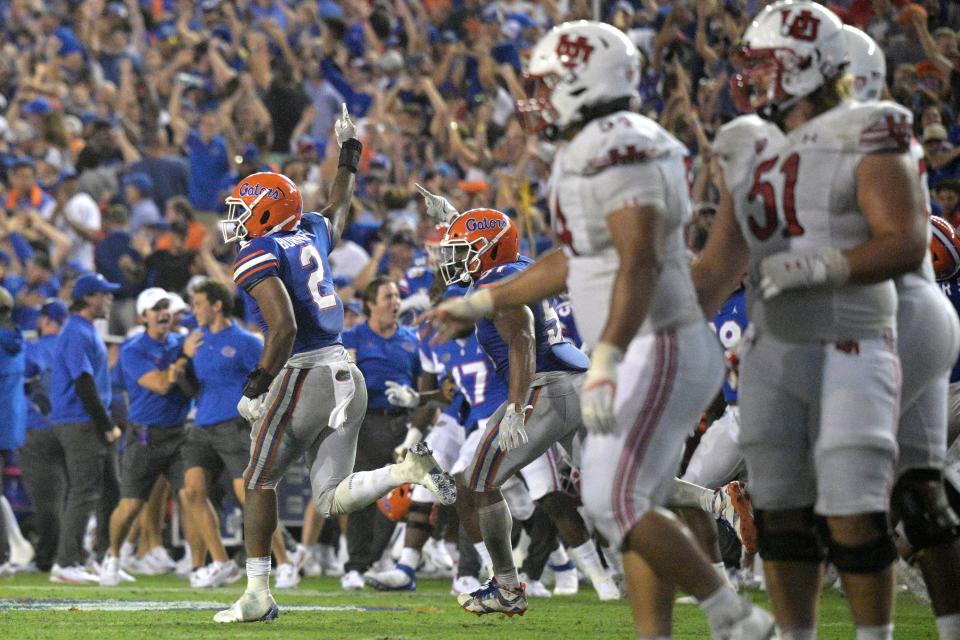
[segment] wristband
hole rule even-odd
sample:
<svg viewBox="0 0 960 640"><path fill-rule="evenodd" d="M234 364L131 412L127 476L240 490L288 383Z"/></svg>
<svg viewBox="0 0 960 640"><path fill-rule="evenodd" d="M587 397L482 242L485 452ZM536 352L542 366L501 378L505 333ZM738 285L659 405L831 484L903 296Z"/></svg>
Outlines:
<svg viewBox="0 0 960 640"><path fill-rule="evenodd" d="M274 377L258 366L248 375L247 382L244 388L243 395L249 398L257 398L267 391Z"/></svg>
<svg viewBox="0 0 960 640"><path fill-rule="evenodd" d="M357 173L362 150L362 143L354 137L344 141L340 151L338 168L346 168L352 173Z"/></svg>

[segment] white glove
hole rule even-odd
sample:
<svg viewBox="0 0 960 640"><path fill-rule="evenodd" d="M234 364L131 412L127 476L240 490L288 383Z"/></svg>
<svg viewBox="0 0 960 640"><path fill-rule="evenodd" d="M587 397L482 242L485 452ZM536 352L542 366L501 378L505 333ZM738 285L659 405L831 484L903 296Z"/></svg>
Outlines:
<svg viewBox="0 0 960 640"><path fill-rule="evenodd" d="M237 405L237 409L241 416L245 419L252 425L256 423L263 415L266 407L266 398L267 394L263 393L255 398L250 398L243 395Z"/></svg>
<svg viewBox="0 0 960 640"><path fill-rule="evenodd" d="M449 201L444 197L430 192L420 185L415 183L416 188L424 198L426 205L426 212L428 217L438 224L446 224L459 214Z"/></svg>
<svg viewBox="0 0 960 640"><path fill-rule="evenodd" d="M349 139L358 139L356 126L352 121L349 115L346 104L342 102L342 111L341 118L337 119L334 126L336 139L338 146L342 148L343 143Z"/></svg>
<svg viewBox="0 0 960 640"><path fill-rule="evenodd" d="M615 430L616 420L614 409L614 402L616 394L618 375L617 369L624 356L623 350L609 343L601 342L596 345L591 355L591 361L582 386L581 395L581 408L582 420L590 433L609 434Z"/></svg>
<svg viewBox="0 0 960 640"><path fill-rule="evenodd" d="M422 432L416 427L410 426L403 442L393 450L394 458L398 462L403 460L408 450L422 439Z"/></svg>
<svg viewBox="0 0 960 640"><path fill-rule="evenodd" d="M760 264L760 287L763 298L768 299L788 290L827 286L838 287L844 285L849 279L849 264L841 251L832 248L809 254L800 254L792 252L781 252L763 259Z"/></svg>
<svg viewBox="0 0 960 640"><path fill-rule="evenodd" d="M526 411L532 410L532 406L521 407L520 403L511 403L507 405L505 414L499 425L499 447L506 452L528 442L528 436L525 430Z"/></svg>
<svg viewBox="0 0 960 640"><path fill-rule="evenodd" d="M386 384L387 389L385 393L388 402L392 405L405 408L414 408L420 405L420 394L410 386L401 384L391 381L387 381Z"/></svg>

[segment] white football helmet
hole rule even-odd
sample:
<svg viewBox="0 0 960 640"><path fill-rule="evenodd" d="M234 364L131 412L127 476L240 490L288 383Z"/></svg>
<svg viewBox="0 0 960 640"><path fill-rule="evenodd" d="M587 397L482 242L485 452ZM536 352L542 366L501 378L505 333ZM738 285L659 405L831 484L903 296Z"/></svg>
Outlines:
<svg viewBox="0 0 960 640"><path fill-rule="evenodd" d="M562 130L582 120L581 108L588 106L599 105L616 99L639 97L640 56L635 44L622 32L611 25L594 21L581 20L560 24L542 37L532 50L525 75L527 82L527 99L518 101L516 110L526 132L538 133L549 127Z"/></svg>
<svg viewBox="0 0 960 640"><path fill-rule="evenodd" d="M755 17L744 33L741 46L734 61L739 70L732 79L732 92L738 108L744 113L757 112L767 117L775 110L784 110L809 95L842 72L847 61L846 44L842 22L833 12L823 6L807 0L783 0L767 7Z"/></svg>
<svg viewBox="0 0 960 640"><path fill-rule="evenodd" d="M877 100L881 98L885 84L886 70L886 65L884 53L874 40L861 30L850 25L844 25L844 34L846 38L849 62L846 72L850 73L854 78L854 94L857 100L862 101Z"/></svg>

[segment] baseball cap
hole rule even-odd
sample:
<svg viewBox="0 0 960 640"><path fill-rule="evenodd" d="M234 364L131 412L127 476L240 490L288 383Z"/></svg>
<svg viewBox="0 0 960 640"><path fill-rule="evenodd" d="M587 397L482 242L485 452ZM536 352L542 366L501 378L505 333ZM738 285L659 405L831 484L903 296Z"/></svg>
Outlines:
<svg viewBox="0 0 960 640"><path fill-rule="evenodd" d="M946 140L948 136L946 129L943 125L934 123L924 127L922 139L924 143L934 141L941 141Z"/></svg>
<svg viewBox="0 0 960 640"><path fill-rule="evenodd" d="M53 109L51 104L47 99L41 98L37 98L25 104L21 109L22 113L30 115L44 115L51 112Z"/></svg>
<svg viewBox="0 0 960 640"><path fill-rule="evenodd" d="M14 305L14 301L13 298L7 289L1 286L0 287L0 310L12 309Z"/></svg>
<svg viewBox="0 0 960 640"><path fill-rule="evenodd" d="M51 298L44 303L40 311L41 315L47 316L51 320L56 321L62 325L69 315L69 311L65 302L59 299Z"/></svg>
<svg viewBox="0 0 960 640"><path fill-rule="evenodd" d="M88 273L79 277L75 283L72 290L72 300L79 300L89 295L102 292L105 293L114 293L120 289L121 285L110 282L102 275L98 273Z"/></svg>
<svg viewBox="0 0 960 640"><path fill-rule="evenodd" d="M139 316L148 310L154 309L157 304L165 300L170 301L172 307L172 302L170 294L162 288L158 287L152 287L146 289L139 294L136 301L136 311Z"/></svg>
<svg viewBox="0 0 960 640"><path fill-rule="evenodd" d="M141 195L150 195L153 189L153 182L149 175L141 172L138 172L127 175L122 182L124 186L133 186L139 191Z"/></svg>
<svg viewBox="0 0 960 640"><path fill-rule="evenodd" d="M363 315L363 308L362 301L356 298L352 298L344 306L344 311L349 311L358 315Z"/></svg>
<svg viewBox="0 0 960 640"><path fill-rule="evenodd" d="M189 309L188 305L180 295L171 291L168 295L170 302L169 310L173 314L185 311Z"/></svg>

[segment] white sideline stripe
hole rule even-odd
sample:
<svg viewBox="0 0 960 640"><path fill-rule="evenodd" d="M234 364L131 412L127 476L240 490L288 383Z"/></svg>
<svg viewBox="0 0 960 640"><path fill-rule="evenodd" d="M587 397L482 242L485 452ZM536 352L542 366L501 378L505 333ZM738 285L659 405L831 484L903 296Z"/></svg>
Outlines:
<svg viewBox="0 0 960 640"><path fill-rule="evenodd" d="M162 601L140 600L4 600L0 602L0 611L52 610L69 611L109 611L113 612L157 610L169 611L176 610L203 611L218 611L228 607L229 603L206 601ZM334 606L318 605L283 605L280 611L329 612L392 612L407 611L403 608L377 607L365 607L353 605L338 605Z"/></svg>
<svg viewBox="0 0 960 640"><path fill-rule="evenodd" d="M280 594L295 597L317 597L340 598L348 597L352 599L378 597L392 592L365 591L345 591L341 590L332 592L304 589L280 590ZM245 588L231 587L223 587L207 590L188 587L142 587L130 582L129 588L147 592L195 594L204 593L229 595L242 594ZM91 593L95 590L100 588L98 584L78 585L59 584L43 585L17 585L15 580L1 583L5 591L57 591L62 592L66 589L76 589L77 594L87 592ZM446 595L446 592L432 593L403 592L403 598L420 598L427 599ZM0 606L7 599L0 599ZM160 600L152 602L164 602Z"/></svg>

